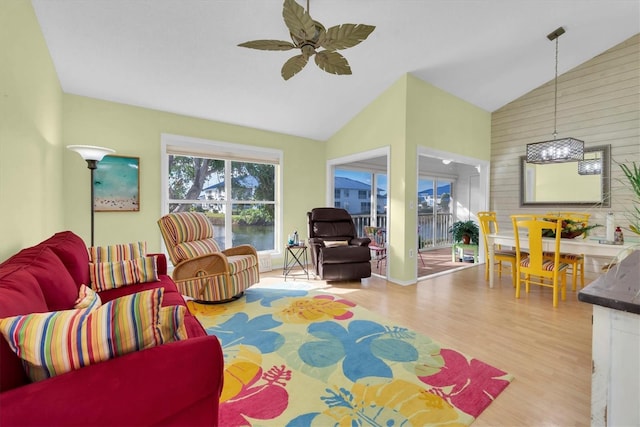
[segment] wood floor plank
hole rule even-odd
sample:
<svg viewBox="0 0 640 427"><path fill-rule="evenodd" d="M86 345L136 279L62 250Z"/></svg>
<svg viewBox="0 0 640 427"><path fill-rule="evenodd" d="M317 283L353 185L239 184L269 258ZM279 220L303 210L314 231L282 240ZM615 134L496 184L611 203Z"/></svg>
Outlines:
<svg viewBox="0 0 640 427"><path fill-rule="evenodd" d="M517 301L509 274L497 280L492 290L485 281L483 264L464 270L422 281L414 285L400 286L377 277L364 279L360 282L326 282L319 280L310 280L314 284L426 335L448 347L452 348L513 374L515 379L474 423L474 427L491 426L586 426L590 424L591 360L591 324L592 306L578 301L576 292L567 291L567 301L560 301L557 309L552 308L551 289L533 287L528 295L524 291ZM276 280L282 281L281 271L263 274L263 281Z"/></svg>

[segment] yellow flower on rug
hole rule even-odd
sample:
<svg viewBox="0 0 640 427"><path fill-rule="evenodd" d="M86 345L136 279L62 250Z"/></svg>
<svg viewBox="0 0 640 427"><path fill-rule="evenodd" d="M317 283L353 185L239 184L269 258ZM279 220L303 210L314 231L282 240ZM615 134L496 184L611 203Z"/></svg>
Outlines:
<svg viewBox="0 0 640 427"><path fill-rule="evenodd" d="M342 389L327 389L328 395L322 398L330 407L314 418L313 425L357 426L370 425L382 426L407 424L413 426L439 425L456 426L464 426L457 421L459 415L453 406L447 402L443 398L428 392L422 387L403 380L396 380L379 384L367 384L360 382L355 383L350 390Z"/></svg>
<svg viewBox="0 0 640 427"><path fill-rule="evenodd" d="M236 355L235 359L230 363L225 366L224 375L224 386L220 400L221 404L239 395L243 388L252 381L261 370L262 356L260 353L253 351L246 347L242 346Z"/></svg>
<svg viewBox="0 0 640 427"><path fill-rule="evenodd" d="M355 305L349 301L341 300L336 300L333 296L327 295L320 295L310 298L300 298L286 299L281 304L275 304L276 311L273 315L278 319L286 323L311 323L323 320L338 319L345 319L349 318L353 315L349 310Z"/></svg>
<svg viewBox="0 0 640 427"><path fill-rule="evenodd" d="M216 316L223 313L227 310L225 306L220 304L205 304L196 302L192 300L188 300L186 304L191 313L195 315L210 316Z"/></svg>

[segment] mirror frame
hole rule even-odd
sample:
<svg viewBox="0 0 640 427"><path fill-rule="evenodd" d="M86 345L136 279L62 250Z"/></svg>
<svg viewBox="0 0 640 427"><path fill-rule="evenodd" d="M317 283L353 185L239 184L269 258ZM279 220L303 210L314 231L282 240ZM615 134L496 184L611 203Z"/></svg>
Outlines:
<svg viewBox="0 0 640 427"><path fill-rule="evenodd" d="M520 156L520 206L581 206L604 207L610 207L611 163L610 153L611 149L611 145L601 145L599 146L585 147L584 152L602 151L602 177L601 200L597 202L596 201L590 202L533 202L525 200L525 170L526 156Z"/></svg>

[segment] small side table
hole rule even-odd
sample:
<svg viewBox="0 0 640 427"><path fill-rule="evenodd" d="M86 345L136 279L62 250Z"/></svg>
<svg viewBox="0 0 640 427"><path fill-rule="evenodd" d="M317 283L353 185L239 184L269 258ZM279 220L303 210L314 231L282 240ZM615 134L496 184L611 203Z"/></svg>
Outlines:
<svg viewBox="0 0 640 427"><path fill-rule="evenodd" d="M474 264L478 263L478 244L466 244L459 242L452 245L452 262L456 262L456 256L458 251L462 251L463 255L461 258L464 260L464 250L473 250L473 256Z"/></svg>
<svg viewBox="0 0 640 427"><path fill-rule="evenodd" d="M309 277L308 266L307 245L286 245L285 248L283 272L285 282L288 276L299 276L306 275L307 280ZM294 269L299 268L301 269L301 273L293 274Z"/></svg>

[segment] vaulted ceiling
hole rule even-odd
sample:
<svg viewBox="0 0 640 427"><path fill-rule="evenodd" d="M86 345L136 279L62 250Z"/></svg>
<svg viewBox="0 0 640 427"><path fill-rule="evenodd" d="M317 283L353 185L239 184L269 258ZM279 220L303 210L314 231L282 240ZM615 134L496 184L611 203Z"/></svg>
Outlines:
<svg viewBox="0 0 640 427"><path fill-rule="evenodd" d="M490 112L495 110L554 78L555 44L545 36L562 25L567 31L559 40L559 70L561 74L640 32L640 1L631 0L310 0L310 15L327 27L344 23L362 23L377 26L374 32L358 46L342 51L352 67L353 76L329 75L311 63L287 82L280 75L281 66L295 52L261 51L237 47L239 43L256 39L290 39L282 18L282 0L32 0L64 92L321 140L329 138L406 72Z"/></svg>

